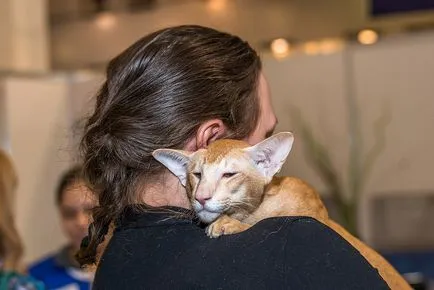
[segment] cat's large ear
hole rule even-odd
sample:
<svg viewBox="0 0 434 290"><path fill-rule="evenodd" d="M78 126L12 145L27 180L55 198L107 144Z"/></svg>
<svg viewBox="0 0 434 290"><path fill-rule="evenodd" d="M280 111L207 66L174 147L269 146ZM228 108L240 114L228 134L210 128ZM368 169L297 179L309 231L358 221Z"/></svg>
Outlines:
<svg viewBox="0 0 434 290"><path fill-rule="evenodd" d="M274 135L255 145L244 149L254 161L256 166L262 173L266 178L270 180L275 174L279 172L286 159L292 148L294 137L292 133L288 132L283 132Z"/></svg>
<svg viewBox="0 0 434 290"><path fill-rule="evenodd" d="M191 153L182 150L164 149L156 149L152 154L154 158L165 166L169 170L178 177L183 186L186 186L188 165L190 161Z"/></svg>

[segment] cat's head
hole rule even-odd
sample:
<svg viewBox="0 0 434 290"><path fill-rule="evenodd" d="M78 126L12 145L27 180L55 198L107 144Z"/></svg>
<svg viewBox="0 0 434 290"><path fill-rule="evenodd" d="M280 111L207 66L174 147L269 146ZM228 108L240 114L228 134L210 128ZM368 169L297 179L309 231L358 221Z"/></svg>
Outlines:
<svg viewBox="0 0 434 290"><path fill-rule="evenodd" d="M291 149L294 139L292 133L282 131L253 146L241 141L231 140L217 140L206 149L202 149L192 153L180 150L166 149L159 149L153 152L153 156L179 178L180 182L185 186L192 206L201 220L207 223L214 221L222 214L241 214L253 211L261 202L265 186L270 182L275 174L279 172Z"/></svg>

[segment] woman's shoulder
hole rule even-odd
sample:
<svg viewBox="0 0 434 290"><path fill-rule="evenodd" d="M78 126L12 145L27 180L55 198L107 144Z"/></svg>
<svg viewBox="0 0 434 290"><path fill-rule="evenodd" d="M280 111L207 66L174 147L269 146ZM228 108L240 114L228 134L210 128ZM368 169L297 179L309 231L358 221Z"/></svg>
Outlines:
<svg viewBox="0 0 434 290"><path fill-rule="evenodd" d="M286 217L273 217L262 220L243 233L252 237L245 237L247 238L260 237L264 236L273 241L282 240L290 247L285 248L287 252L292 252L293 247L296 246L300 249L304 248L309 249L313 248L322 249L327 252L335 251L339 252L343 250L359 255L359 252L355 249L344 239L337 233L329 227L318 220L314 218L305 216L288 216Z"/></svg>
<svg viewBox="0 0 434 290"><path fill-rule="evenodd" d="M46 289L43 283L39 281L28 275L21 274L16 272L0 272L0 290L41 290Z"/></svg>
<svg viewBox="0 0 434 290"><path fill-rule="evenodd" d="M240 234L239 239L242 244L251 244L259 249L272 247L279 250L279 255L290 261L304 263L311 260L315 260L315 263L322 261L327 263L340 264L353 264L365 269L372 268L358 251L354 247L331 228L314 218L297 216L298 217L274 217L265 219L257 223L252 227ZM236 239L236 235L229 235L230 240L232 236Z"/></svg>
<svg viewBox="0 0 434 290"><path fill-rule="evenodd" d="M336 250L336 244L341 248L350 248L350 252L352 247L335 232L315 218L303 216L286 216L282 217L272 217L261 220L245 231L235 234L221 236L217 238L228 243L216 243L212 241L208 242L202 241L210 246L218 248L223 247L225 251L229 248L241 248L246 252L246 248L255 251L259 251L264 248L272 248L277 252L279 256L289 256L296 255L298 260L298 258L303 259L311 255L313 248L322 250L329 253L331 249ZM205 239L209 241L214 239Z"/></svg>
<svg viewBox="0 0 434 290"><path fill-rule="evenodd" d="M277 217L272 217L266 218L256 223L255 226L261 226L264 224L268 226L271 224L287 226L290 227L294 225L306 225L310 226L319 225L324 225L316 219L308 216L279 216Z"/></svg>
<svg viewBox="0 0 434 290"><path fill-rule="evenodd" d="M283 258L283 264L290 268L295 272L297 277L304 277L307 273L314 276L316 285L322 285L324 289L333 289L333 285L341 285L340 289L389 289L387 285L381 277L376 269L372 267L360 253L348 242L328 226L313 218L309 217L280 217L266 219L256 224L251 230L251 238L256 238L259 236L264 242L261 248L274 246L275 256ZM270 240L267 244L265 240ZM255 250L258 252L259 248Z"/></svg>
<svg viewBox="0 0 434 290"><path fill-rule="evenodd" d="M311 217L303 216L284 216L280 217L272 217L264 219L258 222L244 233L248 234L257 235L261 233L266 234L269 232L276 234L277 238L288 235L292 236L294 233L298 235L302 234L305 235L311 233L315 233L322 232L334 235L333 231L330 232L330 229L325 225L316 219Z"/></svg>

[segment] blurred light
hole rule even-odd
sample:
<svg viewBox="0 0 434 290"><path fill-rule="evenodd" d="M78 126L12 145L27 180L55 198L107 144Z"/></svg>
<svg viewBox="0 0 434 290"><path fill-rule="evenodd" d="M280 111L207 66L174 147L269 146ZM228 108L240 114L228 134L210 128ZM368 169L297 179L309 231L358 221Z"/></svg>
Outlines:
<svg viewBox="0 0 434 290"><path fill-rule="evenodd" d="M208 0L207 3L207 5L208 9L214 12L219 12L224 11L227 7L227 0Z"/></svg>
<svg viewBox="0 0 434 290"><path fill-rule="evenodd" d="M305 54L310 55L316 55L320 53L321 49L320 45L318 42L310 41L311 42L306 42L303 47L303 50Z"/></svg>
<svg viewBox="0 0 434 290"><path fill-rule="evenodd" d="M376 43L378 40L378 33L373 30L369 29L365 29L365 30L360 31L357 36L358 41L362 44L366 45L370 45Z"/></svg>
<svg viewBox="0 0 434 290"><path fill-rule="evenodd" d="M319 49L321 54L332 54L337 52L341 50L342 49L344 44L342 40L340 39L323 39L319 44Z"/></svg>
<svg viewBox="0 0 434 290"><path fill-rule="evenodd" d="M288 56L290 51L290 45L288 41L286 39L282 38L279 38L272 41L270 47L272 52L274 56L278 58L282 58Z"/></svg>
<svg viewBox="0 0 434 290"><path fill-rule="evenodd" d="M98 28L102 30L108 30L112 28L116 25L117 20L116 16L112 13L108 12L103 12L98 14L95 20L95 22Z"/></svg>

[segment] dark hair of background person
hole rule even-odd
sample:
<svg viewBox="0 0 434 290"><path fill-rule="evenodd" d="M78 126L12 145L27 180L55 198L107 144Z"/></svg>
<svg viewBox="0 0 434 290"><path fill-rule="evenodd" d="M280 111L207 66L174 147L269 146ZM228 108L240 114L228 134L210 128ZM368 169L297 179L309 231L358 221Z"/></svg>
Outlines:
<svg viewBox="0 0 434 290"><path fill-rule="evenodd" d="M76 165L71 168L65 172L63 174L60 178L56 191L55 200L57 206L59 206L62 202L63 196L66 190L72 185L79 181L83 180L82 169L81 165Z"/></svg>
<svg viewBox="0 0 434 290"><path fill-rule="evenodd" d="M106 72L106 79L97 95L95 110L86 123L81 145L83 156L83 171L91 190L97 194L99 205L93 212L93 222L90 227L88 240L76 256L82 265L94 263L97 247L102 242L111 222L120 216L126 206L141 203L138 189L151 178L157 178L164 168L152 156L152 152L159 148L182 148L196 133L201 124L212 119L220 119L228 129L228 138L246 138L256 127L260 112L257 88L261 67L260 57L249 44L236 36L209 28L192 25L187 25L163 29L150 34L139 40L109 62Z"/></svg>

